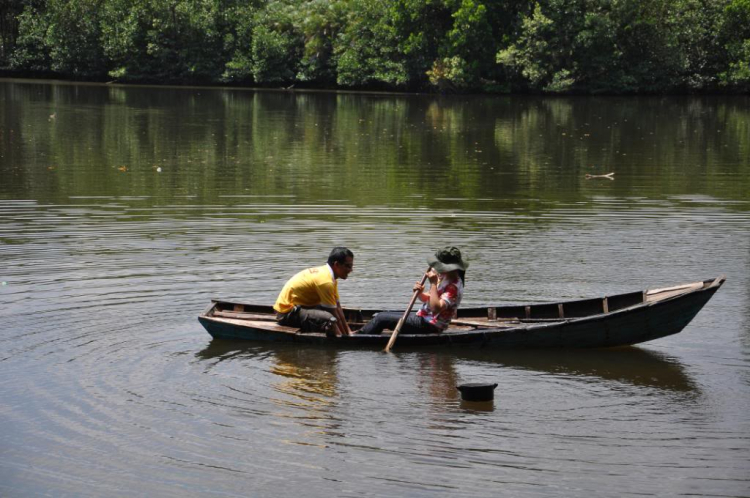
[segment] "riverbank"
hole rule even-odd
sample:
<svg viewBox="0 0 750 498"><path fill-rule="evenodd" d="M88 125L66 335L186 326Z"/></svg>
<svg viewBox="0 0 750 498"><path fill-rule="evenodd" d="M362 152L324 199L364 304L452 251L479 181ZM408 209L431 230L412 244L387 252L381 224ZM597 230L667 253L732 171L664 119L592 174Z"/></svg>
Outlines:
<svg viewBox="0 0 750 498"><path fill-rule="evenodd" d="M334 93L347 94L382 95L424 95L470 97L495 96L560 97L619 97L688 96L715 96L750 95L750 90L742 90L735 88L714 88L710 90L689 90L665 92L608 92L586 93L581 91L553 92L533 91L501 92L497 91L449 92L440 92L435 89L413 90L383 89L382 85L352 88L338 86L324 87L313 85L297 84L273 86L266 85L260 86L250 84L242 85L234 83L213 83L186 81L181 83L171 82L162 83L148 80L140 81L121 81L104 78L89 78L79 79L52 72L40 72L0 69L0 80L32 81L43 81L61 84L96 85L117 85L136 88L192 88L282 92Z"/></svg>

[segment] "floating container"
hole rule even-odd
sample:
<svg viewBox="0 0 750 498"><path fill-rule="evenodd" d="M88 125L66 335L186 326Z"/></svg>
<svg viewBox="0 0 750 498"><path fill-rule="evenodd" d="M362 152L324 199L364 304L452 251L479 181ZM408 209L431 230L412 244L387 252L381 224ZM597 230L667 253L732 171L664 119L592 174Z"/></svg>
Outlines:
<svg viewBox="0 0 750 498"><path fill-rule="evenodd" d="M461 393L462 399L466 401L492 401L494 397L494 391L498 384L496 383L468 383L457 386L457 388Z"/></svg>

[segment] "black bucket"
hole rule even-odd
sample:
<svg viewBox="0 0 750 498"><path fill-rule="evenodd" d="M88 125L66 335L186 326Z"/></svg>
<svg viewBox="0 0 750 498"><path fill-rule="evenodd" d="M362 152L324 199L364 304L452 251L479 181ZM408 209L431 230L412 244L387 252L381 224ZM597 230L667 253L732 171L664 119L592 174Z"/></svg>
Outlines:
<svg viewBox="0 0 750 498"><path fill-rule="evenodd" d="M466 401L492 401L494 397L494 391L498 384L496 383L492 384L488 383L470 383L457 386L457 388L461 393L462 399Z"/></svg>

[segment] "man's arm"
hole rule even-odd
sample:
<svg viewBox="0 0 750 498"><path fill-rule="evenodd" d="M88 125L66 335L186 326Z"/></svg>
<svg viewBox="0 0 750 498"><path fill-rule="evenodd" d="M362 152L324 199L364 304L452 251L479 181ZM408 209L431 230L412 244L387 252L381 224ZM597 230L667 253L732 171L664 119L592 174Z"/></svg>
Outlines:
<svg viewBox="0 0 750 498"><path fill-rule="evenodd" d="M335 286L333 282L329 282L317 286L318 295L322 306L336 318L337 335L352 335L351 331L347 323L339 301Z"/></svg>
<svg viewBox="0 0 750 498"><path fill-rule="evenodd" d="M338 301L335 310L335 315L337 319L337 325L342 335L353 335L353 334L347 322L342 308Z"/></svg>

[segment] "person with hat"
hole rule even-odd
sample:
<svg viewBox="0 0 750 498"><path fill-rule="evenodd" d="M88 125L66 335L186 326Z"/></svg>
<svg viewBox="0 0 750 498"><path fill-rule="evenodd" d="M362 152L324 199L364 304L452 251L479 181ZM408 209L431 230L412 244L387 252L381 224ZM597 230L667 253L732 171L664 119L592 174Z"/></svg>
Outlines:
<svg viewBox="0 0 750 498"><path fill-rule="evenodd" d="M288 280L282 289L273 308L277 312L276 321L281 325L300 328L304 332L324 332L331 336L353 335L346 321L339 299L337 279L346 279L353 269L353 253L345 247L336 247L331 252L325 265L306 269L298 273Z"/></svg>
<svg viewBox="0 0 750 498"><path fill-rule="evenodd" d="M413 334L439 333L447 329L451 321L455 316L463 295L465 272L469 265L462 258L460 250L455 247L446 247L437 251L434 256L428 258L429 270L426 275L430 283L429 291L425 293L423 284L418 283L413 287L414 292L419 292L418 297L423 304L417 312L408 315L401 329L402 333ZM360 330L358 334L379 334L386 329L394 330L402 316L401 312L380 312Z"/></svg>

